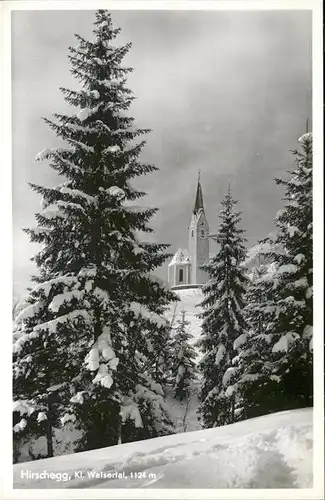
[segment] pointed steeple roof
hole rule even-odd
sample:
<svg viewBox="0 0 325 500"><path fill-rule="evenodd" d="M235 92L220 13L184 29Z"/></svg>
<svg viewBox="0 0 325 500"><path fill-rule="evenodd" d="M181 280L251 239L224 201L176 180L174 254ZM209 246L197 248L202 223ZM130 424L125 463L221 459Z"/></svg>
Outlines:
<svg viewBox="0 0 325 500"><path fill-rule="evenodd" d="M195 215L200 209L204 210L203 199L202 189L200 181L200 173L199 171L197 188L195 202L193 212Z"/></svg>

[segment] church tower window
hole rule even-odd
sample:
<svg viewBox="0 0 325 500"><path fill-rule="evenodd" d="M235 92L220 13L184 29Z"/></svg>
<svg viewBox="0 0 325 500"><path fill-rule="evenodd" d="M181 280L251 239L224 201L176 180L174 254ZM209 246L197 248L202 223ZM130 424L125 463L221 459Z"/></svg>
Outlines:
<svg viewBox="0 0 325 500"><path fill-rule="evenodd" d="M184 278L184 276L183 269L180 269L179 272L179 282L183 282Z"/></svg>

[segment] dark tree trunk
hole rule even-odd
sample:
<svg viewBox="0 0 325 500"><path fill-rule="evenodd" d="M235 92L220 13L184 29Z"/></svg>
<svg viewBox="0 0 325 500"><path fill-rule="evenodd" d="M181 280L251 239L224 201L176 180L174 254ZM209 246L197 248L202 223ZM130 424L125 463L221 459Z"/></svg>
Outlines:
<svg viewBox="0 0 325 500"><path fill-rule="evenodd" d="M122 444L122 421L120 417L119 416L118 429L118 443L116 444Z"/></svg>
<svg viewBox="0 0 325 500"><path fill-rule="evenodd" d="M49 419L48 418L46 425L46 429L47 447L47 458L53 457L53 430L52 425Z"/></svg>
<svg viewBox="0 0 325 500"><path fill-rule="evenodd" d="M234 423L235 419L235 398L232 398L231 401L231 423Z"/></svg>
<svg viewBox="0 0 325 500"><path fill-rule="evenodd" d="M46 423L46 429L47 449L47 458L50 458L54 456L53 451L53 429L51 421L51 411L52 409L50 401L48 401L48 417L45 423Z"/></svg>

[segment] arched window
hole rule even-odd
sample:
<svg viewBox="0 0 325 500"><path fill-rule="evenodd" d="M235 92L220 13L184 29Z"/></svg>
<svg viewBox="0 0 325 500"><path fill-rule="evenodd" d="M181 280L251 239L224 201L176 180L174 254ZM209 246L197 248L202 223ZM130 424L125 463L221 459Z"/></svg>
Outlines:
<svg viewBox="0 0 325 500"><path fill-rule="evenodd" d="M202 228L201 232L201 236L204 237L205 236L205 232Z"/></svg>
<svg viewBox="0 0 325 500"><path fill-rule="evenodd" d="M195 236L194 235L194 231L192 229L191 233L191 237Z"/></svg>
<svg viewBox="0 0 325 500"><path fill-rule="evenodd" d="M179 272L179 282L183 282L184 278L184 276L183 269L180 269Z"/></svg>

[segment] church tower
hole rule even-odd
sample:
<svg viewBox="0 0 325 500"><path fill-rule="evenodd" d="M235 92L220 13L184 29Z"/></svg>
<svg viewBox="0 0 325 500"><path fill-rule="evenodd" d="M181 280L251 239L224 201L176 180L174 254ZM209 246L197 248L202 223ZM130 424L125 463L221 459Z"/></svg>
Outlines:
<svg viewBox="0 0 325 500"><path fill-rule="evenodd" d="M168 281L172 289L198 287L206 282L208 278L207 274L200 269L200 266L206 262L209 258L209 227L204 210L202 189L199 174L195 202L189 229L189 245L188 249L178 249L168 266Z"/></svg>
<svg viewBox="0 0 325 500"><path fill-rule="evenodd" d="M209 228L204 209L202 189L200 179L200 175L199 173L196 195L191 221L189 228L189 255L191 263L191 284L204 284L208 278L206 273L200 270L200 266L209 260Z"/></svg>

